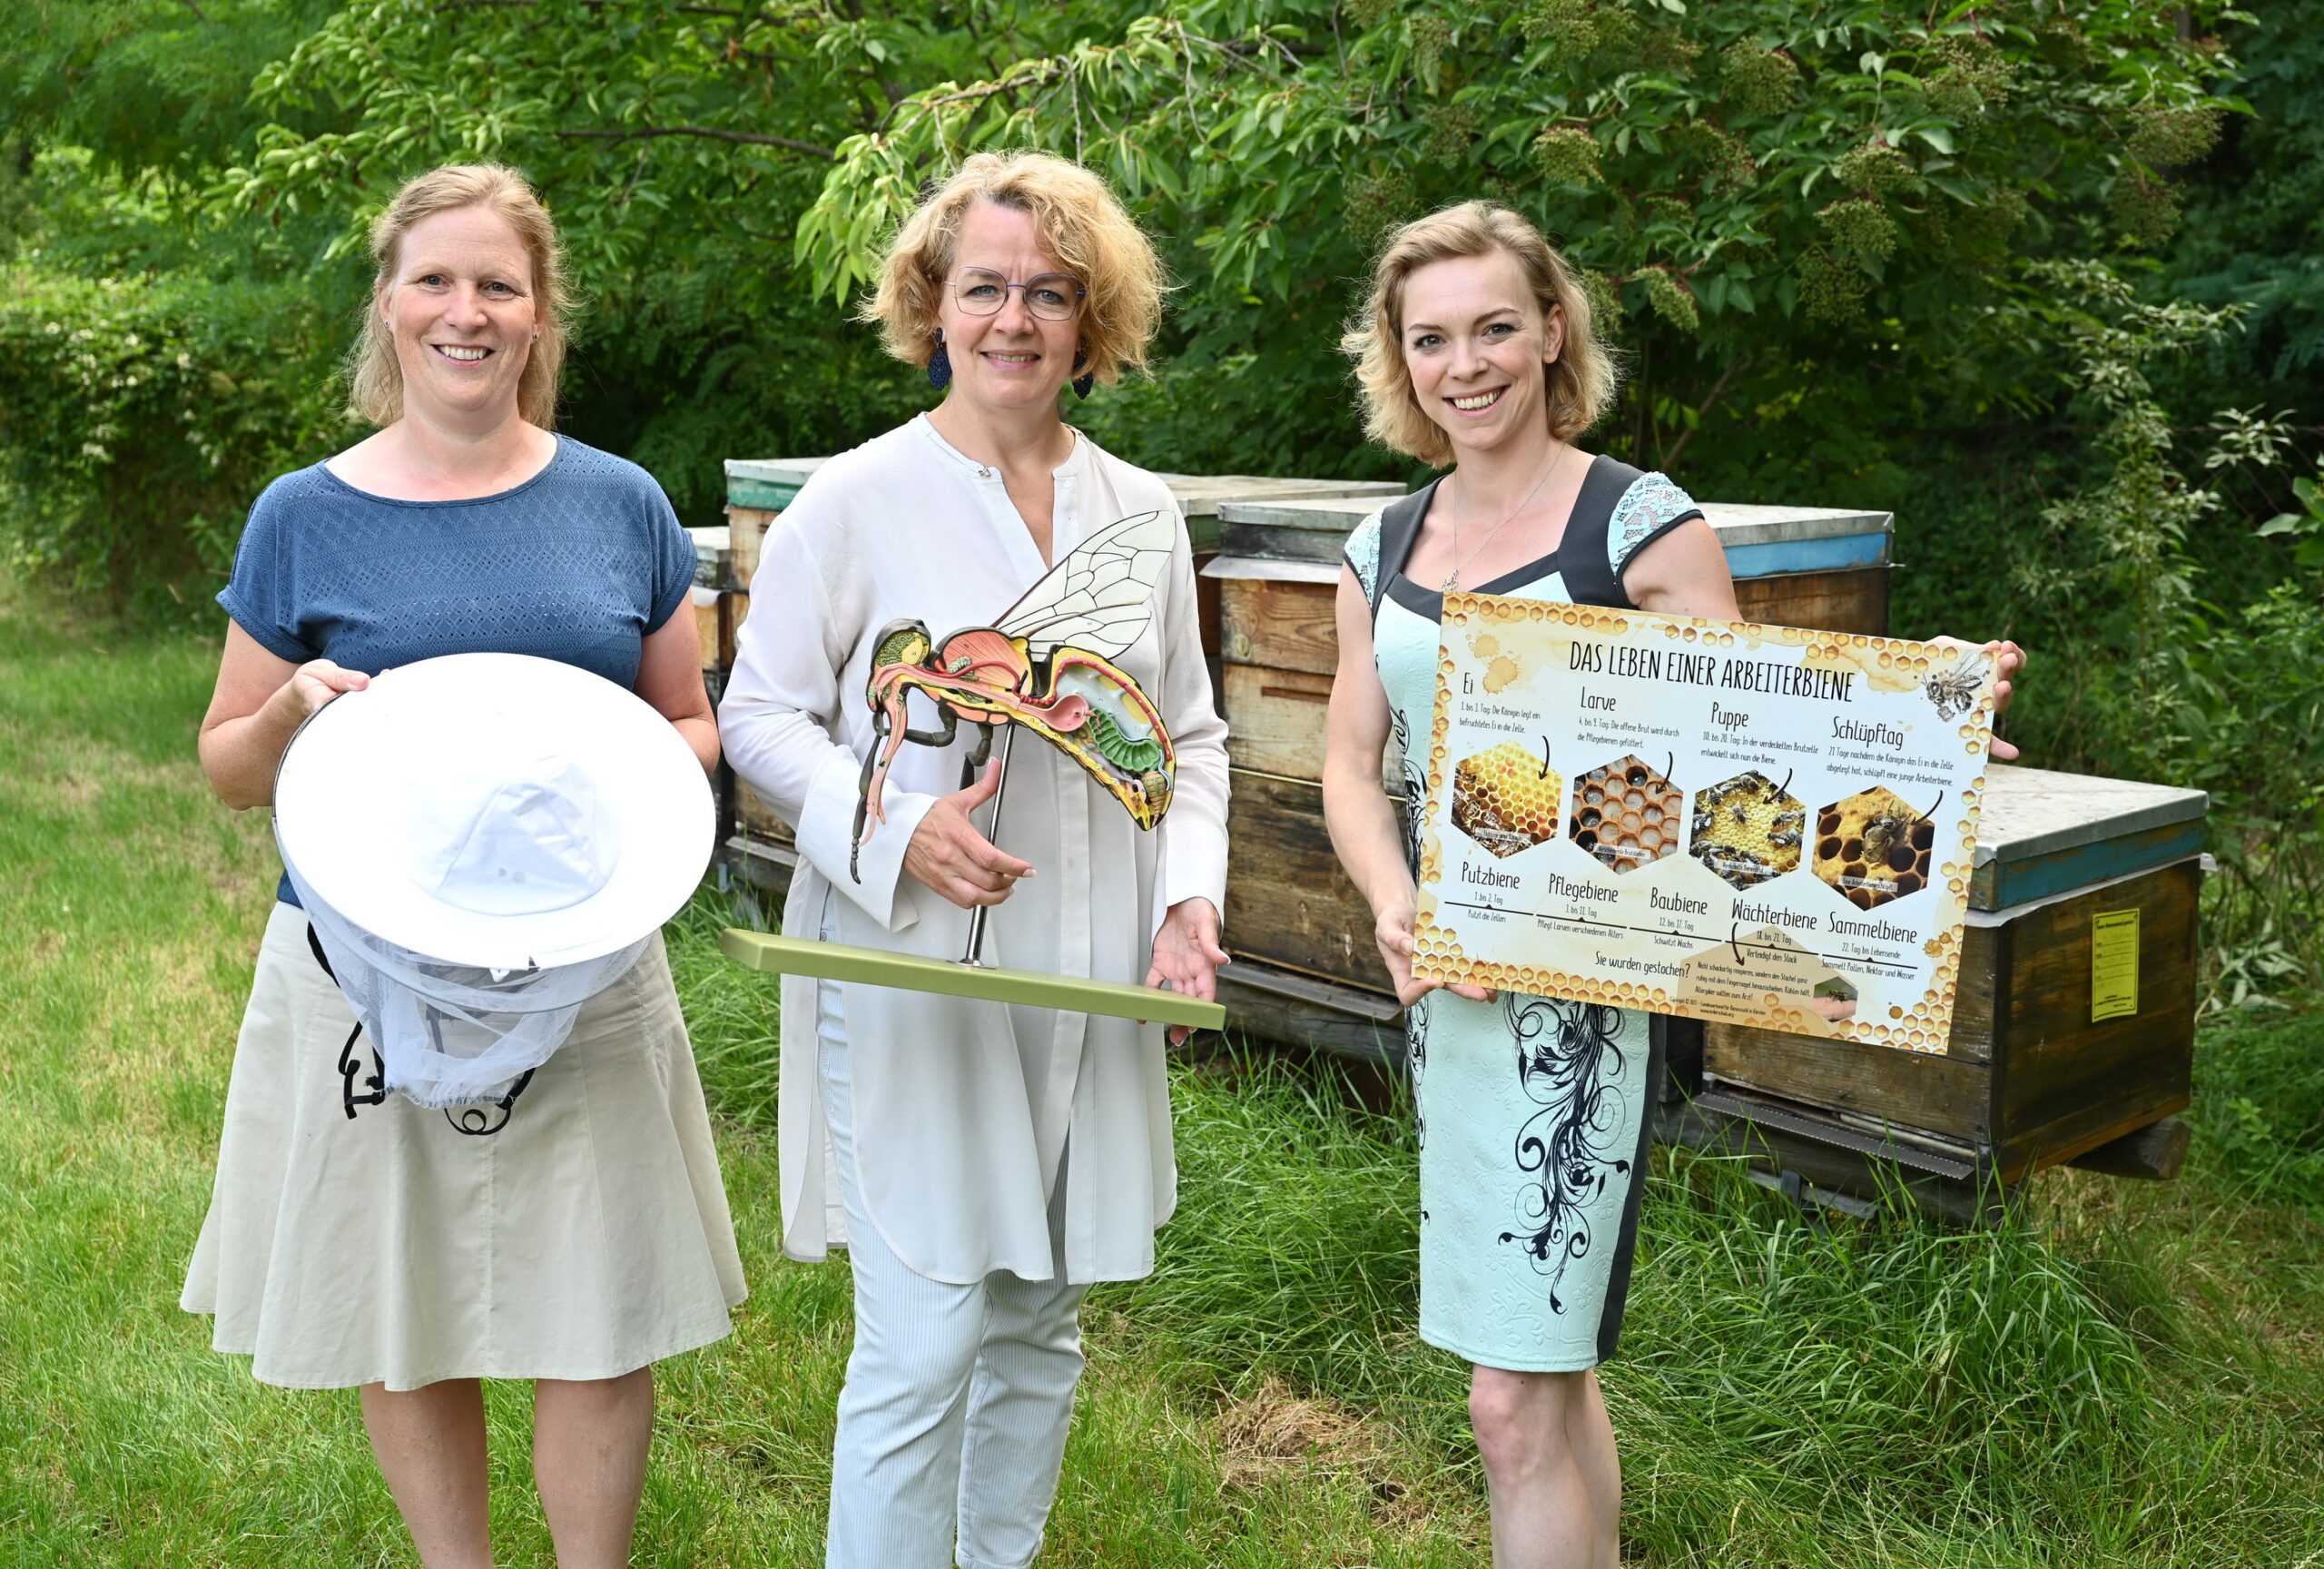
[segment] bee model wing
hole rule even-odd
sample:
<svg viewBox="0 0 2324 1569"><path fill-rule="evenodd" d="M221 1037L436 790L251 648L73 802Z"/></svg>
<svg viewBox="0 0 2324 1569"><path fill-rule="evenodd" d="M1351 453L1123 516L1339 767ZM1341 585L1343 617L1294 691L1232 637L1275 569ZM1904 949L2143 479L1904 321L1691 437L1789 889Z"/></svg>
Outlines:
<svg viewBox="0 0 2324 1569"><path fill-rule="evenodd" d="M1064 557L996 623L995 629L1009 636L1024 638L1034 658L1044 658L1064 643L1109 660L1118 657L1134 644L1151 619L1153 594L1168 562L1177 534L1177 519L1170 512L1158 510L1127 518L1098 530Z"/></svg>

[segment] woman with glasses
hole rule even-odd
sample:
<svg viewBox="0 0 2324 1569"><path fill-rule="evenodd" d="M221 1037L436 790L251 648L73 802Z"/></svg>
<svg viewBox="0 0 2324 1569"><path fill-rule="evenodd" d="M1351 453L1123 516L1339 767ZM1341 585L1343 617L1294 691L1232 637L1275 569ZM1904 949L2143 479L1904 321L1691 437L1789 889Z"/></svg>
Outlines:
<svg viewBox="0 0 2324 1569"><path fill-rule="evenodd" d="M905 745L886 779L873 831L857 846L856 814L875 718L865 695L872 654L891 621L919 620L938 635L991 623L1078 543L1121 518L1177 507L1161 480L1107 454L1060 419L1059 400L1142 364L1160 305L1159 267L1148 243L1100 179L1054 156L970 157L902 226L867 311L893 352L946 394L937 409L824 465L767 535L720 720L736 772L795 825L802 859L784 913L787 932L950 960L962 953L972 910L990 908L984 959L1003 967L1156 984L1212 997L1226 866L1226 758L1201 652L1189 545L1180 527L1154 587L1147 627L1118 662L1154 697L1177 749L1176 791L1163 826L1145 833L1069 759L1048 745L1016 746L997 816L993 769L961 788L972 728L950 745ZM826 1562L842 1569L1016 1569L1037 1554L1057 1483L1081 1357L1077 1310L1090 1283L1145 1276L1176 1194L1161 1030L1124 1021L793 977L783 983L781 1154L785 1252L809 1261L841 1245L851 1250L857 1327L838 1416Z"/></svg>

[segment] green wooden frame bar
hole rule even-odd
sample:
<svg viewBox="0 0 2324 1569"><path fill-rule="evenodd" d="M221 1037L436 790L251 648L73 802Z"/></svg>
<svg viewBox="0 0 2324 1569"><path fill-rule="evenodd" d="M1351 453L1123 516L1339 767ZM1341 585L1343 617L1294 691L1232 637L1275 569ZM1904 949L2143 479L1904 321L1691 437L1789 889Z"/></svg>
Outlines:
<svg viewBox="0 0 2324 1569"><path fill-rule="evenodd" d="M725 955L746 969L1050 1008L1063 1011L1215 1030L1224 1029L1227 1013L1224 1004L1143 985L1015 970L968 967L958 962L862 947L728 928L720 943Z"/></svg>

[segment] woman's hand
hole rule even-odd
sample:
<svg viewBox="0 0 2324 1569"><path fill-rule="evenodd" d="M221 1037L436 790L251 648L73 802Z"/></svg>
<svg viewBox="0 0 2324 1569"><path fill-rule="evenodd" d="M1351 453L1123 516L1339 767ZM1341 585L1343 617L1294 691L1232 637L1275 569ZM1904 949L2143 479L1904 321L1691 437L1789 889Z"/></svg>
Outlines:
<svg viewBox="0 0 2324 1569"><path fill-rule="evenodd" d="M973 825L970 814L992 797L1000 783L999 764L995 759L974 785L938 799L920 819L904 855L904 869L927 887L963 909L999 904L1008 898L1019 878L1034 875L1034 866L1001 852Z"/></svg>
<svg viewBox="0 0 2324 1569"><path fill-rule="evenodd" d="M1375 941L1389 971L1400 1004L1408 1007L1427 992L1441 987L1469 1000L1488 1002L1497 1000L1496 990L1467 984L1451 984L1413 978L1412 969L1416 909L1413 898L1408 895L1384 904L1375 915Z"/></svg>
<svg viewBox="0 0 2324 1569"><path fill-rule="evenodd" d="M1152 964L1143 983L1150 987L1166 984L1173 991L1206 1001L1216 1000L1216 970L1233 962L1219 943L1220 922L1218 912L1207 898L1189 898L1171 906L1154 942ZM1171 1045L1183 1043L1192 1032L1188 1026L1173 1026L1167 1034Z"/></svg>
<svg viewBox="0 0 2324 1569"><path fill-rule="evenodd" d="M294 730L320 709L347 692L367 688L370 677L362 672L346 669L327 659L315 659L298 666L265 705Z"/></svg>
<svg viewBox="0 0 2324 1569"><path fill-rule="evenodd" d="M230 622L217 686L201 728L199 748L205 771L221 800L237 811L271 804L274 775L291 737L309 717L344 693L365 688L370 678L362 672L342 668L326 658L294 665L261 646L237 624Z"/></svg>
<svg viewBox="0 0 2324 1569"><path fill-rule="evenodd" d="M1997 677L1994 688L1994 717L1996 722L2014 698L2013 676L2023 670L2027 661L2024 650L2012 640L1995 640L1978 645L1953 636L1938 636L1930 641L1963 651L1978 651L1994 657ZM2018 760L2021 752L2014 745L1995 735L1991 742L1992 759L2005 762Z"/></svg>

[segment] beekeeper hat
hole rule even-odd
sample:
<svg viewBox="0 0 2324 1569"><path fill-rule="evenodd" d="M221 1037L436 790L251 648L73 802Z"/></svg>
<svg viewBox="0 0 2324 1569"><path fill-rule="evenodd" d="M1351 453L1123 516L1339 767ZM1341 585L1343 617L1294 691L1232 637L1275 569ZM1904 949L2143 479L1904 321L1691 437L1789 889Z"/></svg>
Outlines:
<svg viewBox="0 0 2324 1569"><path fill-rule="evenodd" d="M277 773L274 810L277 836L296 887L311 890L346 923L388 943L447 963L497 970L552 969L606 955L648 936L687 902L713 851L716 810L701 763L666 718L629 691L571 665L518 654L470 654L436 657L389 671L321 708L296 735Z"/></svg>
<svg viewBox="0 0 2324 1569"><path fill-rule="evenodd" d="M526 656L478 654L439 657L389 671L320 709L292 739L275 779L275 826L287 873L309 917L311 939L379 1057L382 1086L428 1108L510 1103L532 1073L564 1044L585 1002L623 977L696 886L712 848L715 811L701 764L663 715L624 688L573 666ZM343 1064L349 1115L355 1114L354 1076Z"/></svg>

